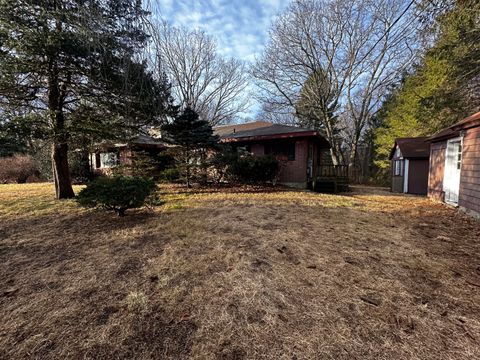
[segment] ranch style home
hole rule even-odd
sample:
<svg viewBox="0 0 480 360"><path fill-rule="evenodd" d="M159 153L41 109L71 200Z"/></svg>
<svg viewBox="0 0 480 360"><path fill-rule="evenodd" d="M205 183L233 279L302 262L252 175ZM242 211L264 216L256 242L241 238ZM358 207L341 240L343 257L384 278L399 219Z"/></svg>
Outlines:
<svg viewBox="0 0 480 360"><path fill-rule="evenodd" d="M430 138L430 161L428 185L428 196L458 207L467 212L480 217L480 112L479 112L439 132Z"/></svg>
<svg viewBox="0 0 480 360"><path fill-rule="evenodd" d="M267 155L273 155L280 160L281 167L279 175L279 183L293 187L329 192L345 191L348 186L348 168L344 166L334 166L331 161L330 144L319 132L315 130L260 121L242 124L219 126L214 128L215 133L220 136L220 141L231 145L236 148L242 148L256 156Z"/></svg>
<svg viewBox="0 0 480 360"><path fill-rule="evenodd" d="M332 164L329 143L318 131L299 127L276 124L262 121L247 123L214 127L214 133L220 136L220 142L230 144L233 148L246 150L254 155L274 155L280 163L279 183L289 186L327 192L336 192L346 190L348 186L348 166L336 166ZM113 167L129 163L133 151L143 151L153 156L157 156L171 145L162 140L161 134L143 133L130 143L114 144L103 144L96 147L90 154L90 165L92 172L101 175L107 175L111 173Z"/></svg>

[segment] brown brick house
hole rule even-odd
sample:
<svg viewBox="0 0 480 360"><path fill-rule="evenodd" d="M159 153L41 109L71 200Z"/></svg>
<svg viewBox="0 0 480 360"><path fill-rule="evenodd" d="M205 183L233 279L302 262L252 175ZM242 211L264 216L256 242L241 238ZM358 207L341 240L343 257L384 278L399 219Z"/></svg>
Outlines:
<svg viewBox="0 0 480 360"><path fill-rule="evenodd" d="M291 126L258 121L243 124L219 126L214 128L214 132L220 137L220 142L231 144L235 148L242 148L256 156L267 155L272 155L279 159L281 165L278 182L289 186L313 189L318 191L335 192L348 189L348 166L334 166L331 161L330 146L328 142L318 131ZM171 145L159 138L146 134L141 134L138 138L128 143L116 144L103 144L96 147L90 154L90 165L93 173L107 175L111 174L113 167L120 165L128 165L133 151L141 151L154 156L158 156Z"/></svg>
<svg viewBox="0 0 480 360"><path fill-rule="evenodd" d="M129 165L131 161L133 152L141 152L153 157L157 156L166 149L169 145L157 137L144 133L142 133L134 139L128 142L122 143L109 143L99 144L89 153L89 162L91 172L98 175L110 175L113 168L119 165Z"/></svg>
<svg viewBox="0 0 480 360"><path fill-rule="evenodd" d="M279 177L279 182L286 185L302 188L318 188L322 179L325 183L326 178L336 176L338 181L338 167L334 167L331 162L330 149L329 143L319 132L314 130L266 122L258 121L244 124L220 126L214 128L215 133L220 136L221 142L228 143L237 148L241 147L255 155L275 155L282 163ZM332 191L338 190L337 185L332 179ZM348 177L345 171L344 178Z"/></svg>
<svg viewBox="0 0 480 360"><path fill-rule="evenodd" d="M429 161L430 145L427 141L427 137L417 137L415 138L397 138L390 154L391 168L391 188L392 192L425 195L427 194L428 181Z"/></svg>
<svg viewBox="0 0 480 360"><path fill-rule="evenodd" d="M428 196L459 207L480 217L480 112L479 112L436 134L429 139L431 143L428 189Z"/></svg>

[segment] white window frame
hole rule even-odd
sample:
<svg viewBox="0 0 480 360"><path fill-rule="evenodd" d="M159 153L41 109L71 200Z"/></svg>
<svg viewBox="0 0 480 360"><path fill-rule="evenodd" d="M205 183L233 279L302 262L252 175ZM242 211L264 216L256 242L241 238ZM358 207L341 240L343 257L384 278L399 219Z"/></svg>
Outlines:
<svg viewBox="0 0 480 360"><path fill-rule="evenodd" d="M394 158L402 158L402 154L400 149L398 145L397 146L394 154Z"/></svg>
<svg viewBox="0 0 480 360"><path fill-rule="evenodd" d="M444 174L442 187L444 192L448 191L451 185L451 180L446 172L448 165L448 153L449 143L460 142L461 159L460 160L459 178L458 191L458 196L457 201L451 201L447 198L447 194L445 194L445 202L449 204L454 206L458 206L458 202L460 195L460 189L462 169L463 157L464 146L463 141L463 136L459 136L448 140L447 141L445 152ZM458 160L458 153L455 159L455 166L457 166Z"/></svg>
<svg viewBox="0 0 480 360"><path fill-rule="evenodd" d="M394 160L394 176L403 176L403 174L404 160L402 159L396 159L398 160Z"/></svg>
<svg viewBox="0 0 480 360"><path fill-rule="evenodd" d="M403 191L404 193L408 193L408 188L409 170L409 159L405 159L404 162L404 172L403 170L404 176L403 180L404 182L403 187Z"/></svg>
<svg viewBox="0 0 480 360"><path fill-rule="evenodd" d="M100 155L100 168L104 169L111 168L112 168L118 165L119 157L117 152L102 152L98 155ZM105 160L105 156L112 157L113 157L113 159L109 159L108 164Z"/></svg>
<svg viewBox="0 0 480 360"><path fill-rule="evenodd" d="M94 153L90 153L89 156L89 160L90 168L92 171L96 169L96 160L95 158L96 154Z"/></svg>

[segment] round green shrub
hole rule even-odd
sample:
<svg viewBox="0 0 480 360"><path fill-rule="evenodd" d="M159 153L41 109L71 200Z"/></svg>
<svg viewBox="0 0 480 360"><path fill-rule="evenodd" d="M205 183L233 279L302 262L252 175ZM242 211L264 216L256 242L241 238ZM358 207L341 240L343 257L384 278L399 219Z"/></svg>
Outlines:
<svg viewBox="0 0 480 360"><path fill-rule="evenodd" d="M175 182L179 180L181 176L180 171L176 168L167 168L160 173L160 179L167 182Z"/></svg>
<svg viewBox="0 0 480 360"><path fill-rule="evenodd" d="M120 176L112 177L101 177L89 183L77 196L77 201L81 206L88 207L97 207L116 212L120 216L124 216L127 209L138 208L143 206L147 198L155 193L156 189L156 185L153 180L140 177Z"/></svg>
<svg viewBox="0 0 480 360"><path fill-rule="evenodd" d="M240 157L231 163L228 169L228 175L234 179L245 182L262 182L273 181L277 175L279 170L279 162L275 157L270 155L260 156L247 155Z"/></svg>

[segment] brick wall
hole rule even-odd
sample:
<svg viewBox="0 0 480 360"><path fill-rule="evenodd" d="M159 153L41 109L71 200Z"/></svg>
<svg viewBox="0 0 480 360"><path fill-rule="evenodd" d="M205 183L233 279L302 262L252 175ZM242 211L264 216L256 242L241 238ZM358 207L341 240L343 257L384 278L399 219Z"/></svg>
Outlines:
<svg viewBox="0 0 480 360"><path fill-rule="evenodd" d="M264 149L264 145L262 144L252 144L250 148L250 151L253 155L260 156L264 155L265 151Z"/></svg>
<svg viewBox="0 0 480 360"><path fill-rule="evenodd" d="M291 141L295 141L295 160L291 161L281 161L281 169L279 178L279 182L284 183L296 183L306 186L307 176L306 177L307 167L308 145L308 140L304 139ZM252 143L250 146L250 151L253 155L260 156L265 155L265 148L263 143Z"/></svg>
<svg viewBox="0 0 480 360"><path fill-rule="evenodd" d="M132 151L128 148L123 148L119 150L119 161L120 165L131 165L132 160L131 159L132 155Z"/></svg>
<svg viewBox="0 0 480 360"><path fill-rule="evenodd" d="M295 146L295 161L287 161L282 164L282 168L280 174L279 181L283 183L306 183L307 179L307 174L306 176L307 168L308 144L308 140L304 139L300 140L297 140Z"/></svg>

